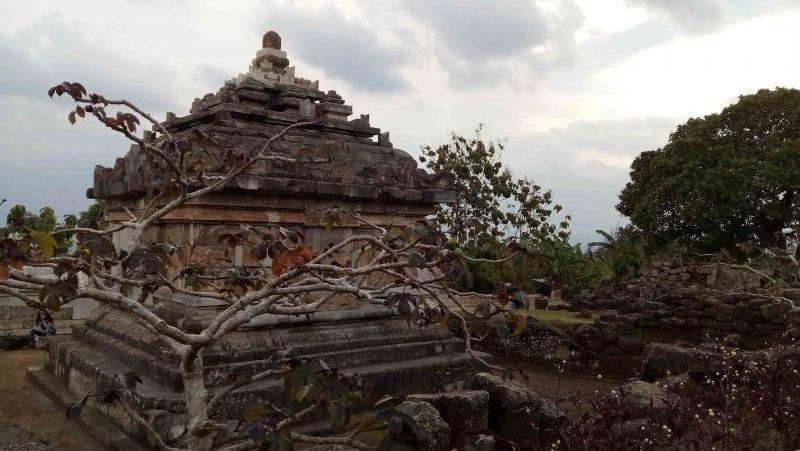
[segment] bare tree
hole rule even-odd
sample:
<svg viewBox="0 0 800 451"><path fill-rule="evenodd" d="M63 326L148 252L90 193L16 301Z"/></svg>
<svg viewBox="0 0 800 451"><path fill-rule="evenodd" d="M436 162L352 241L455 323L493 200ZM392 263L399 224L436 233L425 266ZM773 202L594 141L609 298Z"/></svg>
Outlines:
<svg viewBox="0 0 800 451"><path fill-rule="evenodd" d="M99 94L89 94L81 84L65 82L50 89L49 95L68 95L77 104L67 117L72 124L79 118L92 117L115 132L123 135L160 162L172 176L138 216L128 211L130 218L105 229L78 226L67 231L76 235L79 249L73 257L53 257L51 235L21 231L0 238L0 292L19 298L31 307L56 307L76 298L91 298L111 308L126 311L180 358L179 368L183 382L187 414L188 450L212 450L214 434L223 426L208 415L212 407L232 391L275 374L289 374L302 364L284 355L273 355L275 368L234 383L209 399L204 383L201 353L218 340L261 314L293 315L314 313L337 294L350 294L361 302L394 307L414 325L458 323L466 340L466 351L488 367L472 350L471 341L483 339L491 327L522 328L526 320L505 307L508 296L483 295L484 300L473 312L460 306L460 293L448 287L448 280L466 271L466 257L445 247L441 234L430 224L422 221L405 234L397 234L344 209L329 209L327 220L336 221L348 214L375 233L352 235L315 256L305 243L302 230L281 229L279 235L251 244L250 252L258 259L272 257L272 265L252 275L226 271L215 274L194 274L187 268L177 268L182 277L201 281L202 289L165 277L171 254L181 251L166 244L145 241L145 231L168 213L191 200L219 190L256 162L297 161L272 150L290 129L319 126L320 119L291 124L267 140L259 152L235 159L221 175L190 170L185 149L166 127L128 100L109 100ZM168 323L144 303L148 295L163 286L175 292L212 298L228 304L202 330L192 333ZM270 405L271 411L283 414L283 419L275 424L253 422L248 428L248 438L219 447L224 450L253 449L260 440L342 444L369 449L353 437L311 437L290 431L292 426L329 401L302 392L297 398L308 401L308 408L292 413ZM146 431L153 445L161 449L172 449L146 419L112 388L109 392L89 394L69 409L76 414L91 396L120 404L121 408ZM354 245L358 252L348 265L331 264L331 256L344 247ZM57 278L38 277L22 271L23 265L53 268ZM345 379L337 370L322 366L311 373L318 380ZM141 120L152 123L156 136L136 135ZM127 240L115 247L109 238L113 233L128 229ZM136 387L136 374L125 376L128 387ZM221 238L240 245L243 237L233 235ZM40 293L37 299L28 294L32 289Z"/></svg>

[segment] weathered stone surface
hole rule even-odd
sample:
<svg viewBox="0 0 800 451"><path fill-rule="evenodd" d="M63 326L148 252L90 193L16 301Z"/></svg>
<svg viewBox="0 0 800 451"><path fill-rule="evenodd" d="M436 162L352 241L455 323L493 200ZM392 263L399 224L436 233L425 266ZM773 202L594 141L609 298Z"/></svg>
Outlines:
<svg viewBox="0 0 800 451"><path fill-rule="evenodd" d="M484 390L459 390L450 392L429 394L412 394L407 397L407 401L427 402L433 405L451 428L454 439L466 432L482 430L488 428L489 398L488 392Z"/></svg>
<svg viewBox="0 0 800 451"><path fill-rule="evenodd" d="M637 412L643 413L652 410L657 410L666 408L669 404L664 400L669 398L669 393L657 385L639 380L636 380L625 384L617 388L618 395L626 406Z"/></svg>
<svg viewBox="0 0 800 451"><path fill-rule="evenodd" d="M409 154L392 147L387 135L370 125L368 116L349 122L352 109L335 91L319 91L318 83L296 77L276 33L267 33L248 72L226 82L217 92L197 98L188 115L180 117L169 113L163 125L179 142L198 141L204 152L186 152L191 191L203 187L199 173L226 174L242 154L255 155L277 134L283 133L268 150L280 159L254 162L218 192L196 198L159 219L147 232L146 239L166 240L178 246L192 246L194 258L205 257L209 267L260 266L242 254L245 249L220 246L217 239L225 226L238 230L245 223L275 231L279 227L303 227L308 244L316 254L365 227L354 220L328 228L315 213L336 206L348 208L366 220L399 229L431 214L436 203L453 201L455 195L447 189L448 174L426 174ZM366 393L399 395L440 390L473 369L473 359L463 352L465 343L437 327L411 328L391 311L345 307L348 313L324 312L298 317L259 316L237 332L230 333L202 351L204 382L211 393L242 377L264 371L271 364L266 361L277 350L293 348L293 356L324 360L333 367L362 376ZM144 384L128 401L143 411L151 411L160 432L172 439L183 435L172 418L185 412L184 388L175 354L124 312L99 312L93 320L66 337L55 337L48 345L48 369L77 392L88 393L131 370L140 374ZM143 198L150 189L162 190L171 176L163 162L135 146L111 168L96 167L92 195L105 201L107 222L111 224L127 219L125 210L139 211L148 202ZM255 402L278 402L282 391L279 378L262 380L226 396L210 414L217 420L239 418L245 406ZM192 304L176 295L153 309L169 324L190 331L196 331L222 308L212 303ZM431 449L442 449L450 443L437 429ZM287 131L286 127L316 117L321 120ZM116 418L132 434L136 426ZM352 258L352 249L343 249L339 257ZM361 409L376 401L364 398ZM171 266L178 267L193 261L188 259ZM116 244L124 237L119 233L113 236Z"/></svg>
<svg viewBox="0 0 800 451"><path fill-rule="evenodd" d="M668 377L657 382L658 386L671 393L674 393L680 396L689 396L694 395L697 391L701 389L700 385L687 373Z"/></svg>
<svg viewBox="0 0 800 451"><path fill-rule="evenodd" d="M652 381L670 375L675 375L691 371L702 371L707 368L716 360L718 356L710 351L697 349L692 349L671 344L659 343L652 343L646 346L641 377L646 381Z"/></svg>
<svg viewBox="0 0 800 451"><path fill-rule="evenodd" d="M623 353L633 355L637 355L641 354L645 347L646 343L644 339L635 337L621 336L618 340L617 346Z"/></svg>
<svg viewBox="0 0 800 451"><path fill-rule="evenodd" d="M574 329L572 335L576 342L583 347L592 351L598 351L603 348L604 342L604 337L602 332L597 328L591 325L585 324L581 324Z"/></svg>
<svg viewBox="0 0 800 451"><path fill-rule="evenodd" d="M620 426L621 431L624 436L634 438L634 439L645 436L647 434L647 430L650 426L650 420L646 418L641 418L643 419L630 420L623 422Z"/></svg>
<svg viewBox="0 0 800 451"><path fill-rule="evenodd" d="M418 426L427 433L425 437L417 437L421 441L417 443L420 450L427 451L446 451L450 449L449 445L451 437L451 429L434 406L427 402L415 401L405 401L396 407L397 411L405 414L411 417Z"/></svg>
<svg viewBox="0 0 800 451"><path fill-rule="evenodd" d="M800 325L800 307L795 307L786 312L786 319L793 324L798 325Z"/></svg>
<svg viewBox="0 0 800 451"><path fill-rule="evenodd" d="M303 449L309 451L355 451L359 449L357 448L347 447L342 445L330 444L325 444L321 445L316 445L309 447Z"/></svg>
<svg viewBox="0 0 800 451"><path fill-rule="evenodd" d="M0 450L5 451L46 451L48 448L46 444L37 442L26 442L22 443L14 443L10 444L0 445Z"/></svg>
<svg viewBox="0 0 800 451"><path fill-rule="evenodd" d="M570 335L555 327L531 320L524 331L520 334L499 338L495 335L491 335L480 342L474 344L475 348L487 352L511 355L542 362L559 362L566 360L572 365L583 367L595 367L597 354L584 348L575 341ZM450 329L458 336L464 332L458 327Z"/></svg>
<svg viewBox="0 0 800 451"><path fill-rule="evenodd" d="M479 373L466 380L465 384L468 389L486 390L489 394L489 425L497 433L514 441L523 448L534 448L551 437L558 418L562 415L555 404L547 398L512 381L505 381L494 375L487 373Z"/></svg>
<svg viewBox="0 0 800 451"><path fill-rule="evenodd" d="M769 321L775 318L781 317L785 313L791 309L792 307L791 303L787 301L777 301L769 303L760 306L759 309L761 313L765 320Z"/></svg>

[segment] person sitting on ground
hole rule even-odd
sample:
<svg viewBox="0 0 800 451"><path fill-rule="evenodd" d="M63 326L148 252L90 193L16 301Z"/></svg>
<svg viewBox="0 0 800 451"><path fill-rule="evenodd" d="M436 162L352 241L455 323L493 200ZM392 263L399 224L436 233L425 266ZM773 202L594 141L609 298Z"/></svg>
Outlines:
<svg viewBox="0 0 800 451"><path fill-rule="evenodd" d="M36 340L36 336L47 336L56 334L56 330L54 320L48 311L44 309L40 309L37 313L33 327L30 332L29 337L31 346L35 348Z"/></svg>

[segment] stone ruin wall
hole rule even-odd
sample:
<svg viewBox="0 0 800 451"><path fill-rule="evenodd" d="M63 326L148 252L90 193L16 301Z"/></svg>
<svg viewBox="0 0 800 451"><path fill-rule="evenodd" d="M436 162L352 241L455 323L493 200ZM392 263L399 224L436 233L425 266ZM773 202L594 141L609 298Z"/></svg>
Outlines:
<svg viewBox="0 0 800 451"><path fill-rule="evenodd" d="M770 298L757 296L764 293L761 276L750 270L717 263L702 263L681 265L674 261L657 261L652 264L641 278L602 287L580 295L571 301L572 308L600 311L601 323L619 324L624 328L641 328L663 329L678 328L695 329L716 334L736 333L745 336L776 336L799 324L800 314L799 302L790 300L798 297L794 290L785 290L781 295ZM784 296L790 299L777 299Z"/></svg>
<svg viewBox="0 0 800 451"><path fill-rule="evenodd" d="M668 286L679 285L688 286L693 285L711 289L753 291L761 288L761 276L751 271L718 263L697 263L683 264L676 260L653 261L639 282L643 289L648 286ZM641 294L646 297L649 293L645 291ZM768 271L766 275L772 275Z"/></svg>
<svg viewBox="0 0 800 451"><path fill-rule="evenodd" d="M774 336L783 332L800 321L800 308L794 307L791 301L757 297L750 294L703 290L693 287L674 288L650 301L645 301L644 306L633 306L625 312L626 308L603 311L599 316L602 321L635 327L652 328L684 328L725 333L736 333L741 335Z"/></svg>
<svg viewBox="0 0 800 451"><path fill-rule="evenodd" d="M33 322L38 309L32 308L26 306L8 305L0 305L0 335L4 335L27 336L32 328ZM56 329L58 334L66 334L71 333L73 326L79 325L84 323L85 319L73 319L73 309L70 307L63 307L57 312L50 312L54 320Z"/></svg>
<svg viewBox="0 0 800 451"><path fill-rule="evenodd" d="M23 301L8 295L0 294L0 335L14 335L27 336L32 326L38 309L25 306ZM58 312L50 311L54 319L58 335L71 333L72 327L83 324L97 304L95 300L84 298L73 299L67 306L62 306ZM26 267L24 269L26 273L46 278L56 278L51 269L42 267ZM38 292L31 290L24 293L30 297L38 298Z"/></svg>

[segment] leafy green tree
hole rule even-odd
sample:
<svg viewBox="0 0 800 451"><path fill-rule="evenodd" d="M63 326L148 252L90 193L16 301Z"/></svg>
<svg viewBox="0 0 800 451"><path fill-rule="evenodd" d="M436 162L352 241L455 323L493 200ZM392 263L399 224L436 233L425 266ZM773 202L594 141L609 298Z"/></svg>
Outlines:
<svg viewBox="0 0 800 451"><path fill-rule="evenodd" d="M554 237L563 241L568 238L569 216L555 225L551 221L553 213L559 213L562 209L561 205L553 204L551 192L542 190L540 186L525 178L515 178L502 163L501 156L504 147L501 142L483 140L480 126L472 139L452 133L449 142L435 148L428 146L422 148L423 155L420 159L432 172L442 172L450 175L450 189L456 193L456 200L453 204L437 206L436 219L450 238L459 246L472 249L484 245L492 245L509 238L519 241L525 239L537 240Z"/></svg>
<svg viewBox="0 0 800 451"><path fill-rule="evenodd" d="M630 226L624 228L620 227L610 233L602 230L596 230L605 240L588 243L588 247L593 256L606 263L609 271L615 280L622 280L640 276L647 260L643 241L639 232Z"/></svg>
<svg viewBox="0 0 800 451"><path fill-rule="evenodd" d="M785 248L788 239L795 238L797 225L798 209L797 191L800 186L800 90L778 88L740 97L738 102L723 109L720 113L692 119L677 127L663 148L642 153L632 164L631 180L622 191L617 209L626 216L658 245L677 240L708 249L731 247L738 243L751 240L765 247Z"/></svg>
<svg viewBox="0 0 800 451"><path fill-rule="evenodd" d="M74 233L68 230L77 227L96 227L103 210L102 204L96 202L77 216L73 214L64 215L63 221L58 221L53 208L46 206L40 209L38 213L29 212L24 205L16 205L10 209L6 219L6 228L0 228L0 237L15 235L19 236L28 235L31 239L47 249L52 248L52 255L61 256L69 254L74 245Z"/></svg>
<svg viewBox="0 0 800 451"><path fill-rule="evenodd" d="M539 278L534 280L548 287L553 298L560 298L564 289L570 291L574 287L574 283L579 277L580 270L585 265L586 256L581 249L580 244L572 245L558 239L544 239L535 243L526 252L532 256L532 274Z"/></svg>

